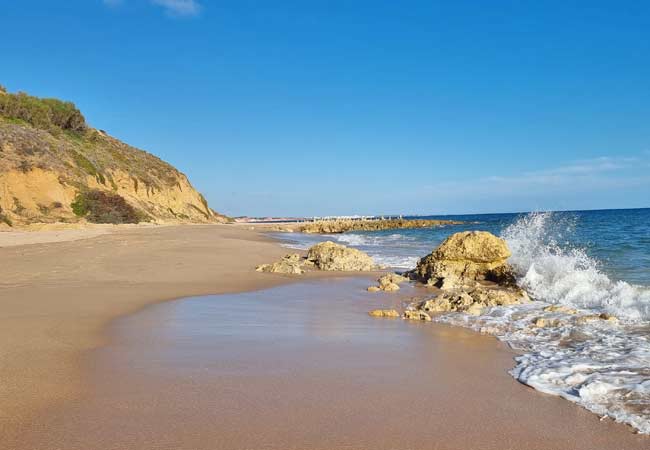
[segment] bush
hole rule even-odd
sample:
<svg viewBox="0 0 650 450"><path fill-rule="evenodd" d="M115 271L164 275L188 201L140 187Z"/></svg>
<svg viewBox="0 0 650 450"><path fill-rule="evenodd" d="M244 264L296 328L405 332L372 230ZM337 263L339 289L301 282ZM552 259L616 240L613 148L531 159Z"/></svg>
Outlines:
<svg viewBox="0 0 650 450"><path fill-rule="evenodd" d="M80 192L71 204L74 214L80 217L86 217L87 220L94 223L110 223L114 224L131 223L138 223L140 220L140 216L135 208L128 204L124 198L119 195L96 190Z"/></svg>
<svg viewBox="0 0 650 450"><path fill-rule="evenodd" d="M20 92L16 94L3 93L5 94L0 96L0 115L12 119L17 119L22 120L38 128L50 131L55 131L64 130L78 133L86 130L87 126L84 117L72 102L66 102L56 99L43 99Z"/></svg>

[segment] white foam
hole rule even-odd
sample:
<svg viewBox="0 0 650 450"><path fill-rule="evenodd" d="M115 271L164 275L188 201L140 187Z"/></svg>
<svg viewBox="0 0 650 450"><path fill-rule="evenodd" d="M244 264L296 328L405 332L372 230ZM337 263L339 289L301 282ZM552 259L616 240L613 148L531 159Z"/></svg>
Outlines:
<svg viewBox="0 0 650 450"><path fill-rule="evenodd" d="M509 260L521 276L521 284L532 297L551 303L571 305L575 307L596 309L633 320L646 320L650 318L650 289L631 285L623 281L613 281L599 269L599 262L588 256L583 248L563 248L559 242L566 230L574 225L564 220L556 220L554 213L531 213L505 229L501 235L508 243L513 255Z"/></svg>

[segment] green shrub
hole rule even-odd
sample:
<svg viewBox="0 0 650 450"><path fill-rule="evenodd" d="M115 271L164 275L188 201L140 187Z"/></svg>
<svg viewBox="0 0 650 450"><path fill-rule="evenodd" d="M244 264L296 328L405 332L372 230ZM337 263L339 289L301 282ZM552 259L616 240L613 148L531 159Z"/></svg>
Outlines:
<svg viewBox="0 0 650 450"><path fill-rule="evenodd" d="M84 117L72 102L66 102L56 99L44 99L36 97L20 92L16 94L11 94L3 92L4 95L0 95L0 116L12 119L22 120L38 128L54 132L62 130L78 133L86 131L87 127Z"/></svg>
<svg viewBox="0 0 650 450"><path fill-rule="evenodd" d="M74 214L80 217L86 217L87 220L94 223L110 223L114 224L129 223L137 223L141 220L137 210L127 203L125 199L119 195L97 190L90 191L80 192L71 204Z"/></svg>

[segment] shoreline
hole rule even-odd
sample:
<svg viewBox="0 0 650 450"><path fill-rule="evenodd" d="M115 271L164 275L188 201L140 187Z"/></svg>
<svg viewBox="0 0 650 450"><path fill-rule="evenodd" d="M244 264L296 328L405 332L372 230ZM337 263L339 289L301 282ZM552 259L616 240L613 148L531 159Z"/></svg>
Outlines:
<svg viewBox="0 0 650 450"><path fill-rule="evenodd" d="M532 450L563 448L577 450L646 449L647 439L612 421L600 422L598 417L558 397L545 395L514 381L506 371L517 352L499 340L454 325L369 318L365 312L372 306L395 307L401 294L378 297L362 291L368 277L309 280L253 292L187 298L147 306L139 312L113 320L107 330L111 338L109 344L85 353L81 365L86 389L81 398L46 411L26 435L30 439L14 450L145 448L151 445L182 450L214 449L211 443L223 441L223 450L247 448L331 450L347 448L464 450L469 448Z"/></svg>
<svg viewBox="0 0 650 450"><path fill-rule="evenodd" d="M7 271L0 283L0 435L0 444L15 439L23 425L41 411L77 396L83 383L79 378L78 363L84 352L100 347L108 342L107 329L112 321L138 312L148 306L189 297L253 291L312 278L332 276L322 272L299 277L255 273L256 265L276 259L288 252L270 236L238 226L215 224L211 225L176 225L137 227L92 227L79 230L15 232L1 233L0 257Z"/></svg>
<svg viewBox="0 0 650 450"><path fill-rule="evenodd" d="M112 343L112 324L138 314L158 304L212 295L247 293L279 286L335 277L374 278L375 272L356 273L316 272L300 276L255 273L255 265L274 260L288 252L264 227L254 230L247 224L237 225L193 225L117 228L105 233L55 242L17 244L0 248L0 256L10 267L8 276L0 282L0 377L4 382L0 389L0 442L19 444L18 437L29 419L45 412L58 410L59 406L82 395L85 386L80 367L94 351ZM519 354L494 336L488 336L495 341L494 361L515 389L519 388L517 381L507 373L514 365L513 356ZM633 435L632 428L618 424L602 425L593 415L594 426L605 431ZM377 297L377 305L389 298L394 302L407 295L402 292L387 297ZM82 297L94 297L90 304ZM489 392L485 392L486 399L494 396ZM87 264L74 263L85 259ZM579 406L569 406L581 410Z"/></svg>

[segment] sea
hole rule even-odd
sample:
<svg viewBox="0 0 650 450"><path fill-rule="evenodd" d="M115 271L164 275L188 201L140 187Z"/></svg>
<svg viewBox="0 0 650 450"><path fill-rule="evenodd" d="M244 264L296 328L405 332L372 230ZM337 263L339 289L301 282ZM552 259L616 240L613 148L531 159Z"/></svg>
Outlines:
<svg viewBox="0 0 650 450"><path fill-rule="evenodd" d="M352 232L335 235L319 235L281 232L276 235L287 248L305 249L318 242L329 240L365 251L380 264L397 271L412 269L420 258L431 252L450 234L467 230L486 230L505 239L512 253L510 260L518 275L520 284L534 301L528 304L511 307L495 307L479 317L458 313L441 314L433 320L472 329L496 336L518 352L511 374L518 381L545 393L560 396L605 418L628 424L641 433L650 434L650 209L544 212L418 217L423 218L460 220L464 224L422 229L386 230L374 232ZM582 316L591 316L602 313L615 316L618 320L578 320ZM565 305L578 313L543 310L550 305ZM541 316L554 325L540 328L533 324Z"/></svg>

